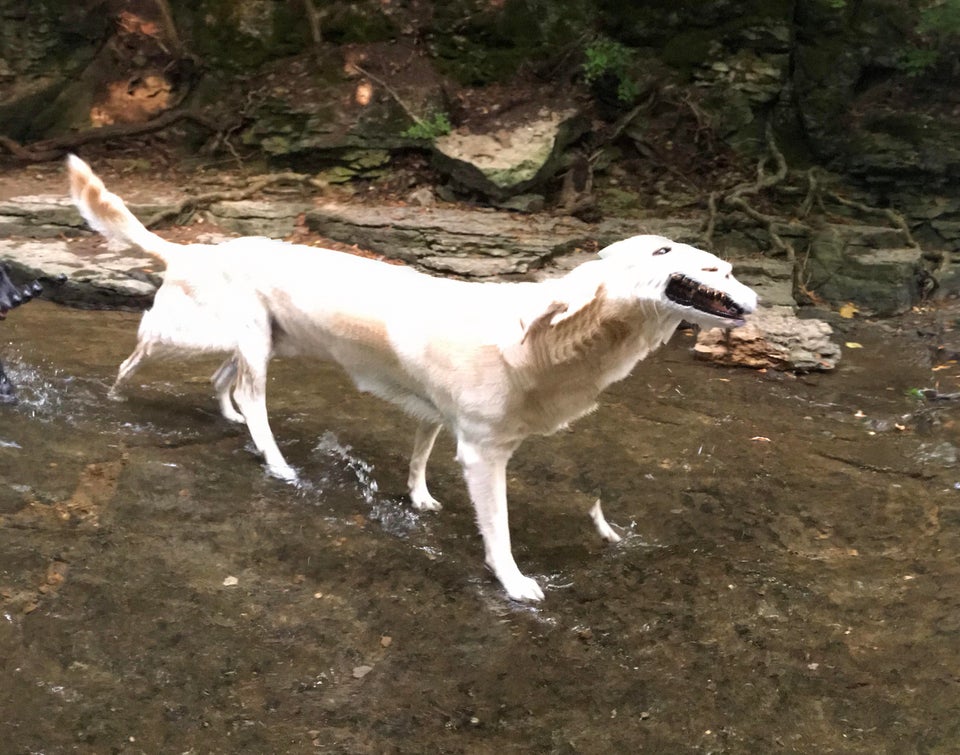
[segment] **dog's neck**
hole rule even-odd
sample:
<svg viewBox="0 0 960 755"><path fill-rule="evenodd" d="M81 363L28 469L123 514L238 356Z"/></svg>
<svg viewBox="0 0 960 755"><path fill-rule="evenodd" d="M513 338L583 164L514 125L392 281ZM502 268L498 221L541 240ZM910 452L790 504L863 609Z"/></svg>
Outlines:
<svg viewBox="0 0 960 755"><path fill-rule="evenodd" d="M522 405L517 407L518 421L531 432L549 434L592 410L600 393L611 384L627 377L638 362L669 339L680 322L680 315L651 301L612 296L599 284L592 299L577 306L575 294L580 290L579 282L573 291L566 290L571 306L566 308L557 300L547 307L543 314L528 326L522 342L502 351L511 369L513 381L524 389ZM561 278L553 293L558 294L563 290L564 282Z"/></svg>

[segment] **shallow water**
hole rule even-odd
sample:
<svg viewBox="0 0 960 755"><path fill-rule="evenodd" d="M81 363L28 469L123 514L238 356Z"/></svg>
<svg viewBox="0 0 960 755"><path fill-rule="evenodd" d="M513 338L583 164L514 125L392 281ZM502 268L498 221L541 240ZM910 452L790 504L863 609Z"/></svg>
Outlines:
<svg viewBox="0 0 960 755"><path fill-rule="evenodd" d="M207 380L217 361L149 366L135 376L122 403L105 398L118 364L133 347L137 315L113 312L80 312L36 301L0 324L0 357L20 389L21 403L0 409L0 721L6 752L618 752L956 752L960 747L960 484L954 402L920 402L907 391L937 383L944 392L957 390L955 363L932 372L931 336L918 335L913 323L854 323L841 339L858 341L833 375L802 377L719 369L692 361L686 334L604 395L600 410L558 436L528 440L510 466L511 521L517 562L546 586L547 601L535 608L507 601L482 565L482 549L449 438L441 437L431 465L432 492L447 505L439 514L414 513L402 495L413 424L388 405L359 394L330 366L278 361L273 365L268 404L280 447L308 482L301 491L265 477L244 431L220 418ZM586 513L599 496L607 516L628 537L616 547L601 544Z"/></svg>

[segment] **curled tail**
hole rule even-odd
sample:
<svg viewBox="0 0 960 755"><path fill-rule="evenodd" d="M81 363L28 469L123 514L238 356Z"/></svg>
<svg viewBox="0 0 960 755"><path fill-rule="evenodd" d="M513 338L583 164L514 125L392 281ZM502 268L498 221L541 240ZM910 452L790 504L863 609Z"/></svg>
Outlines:
<svg viewBox="0 0 960 755"><path fill-rule="evenodd" d="M165 240L148 230L129 210L120 198L106 189L102 181L83 160L71 154L67 159L71 196L80 213L91 227L110 239L116 239L140 248L145 252L165 262L169 262L171 254L180 246Z"/></svg>

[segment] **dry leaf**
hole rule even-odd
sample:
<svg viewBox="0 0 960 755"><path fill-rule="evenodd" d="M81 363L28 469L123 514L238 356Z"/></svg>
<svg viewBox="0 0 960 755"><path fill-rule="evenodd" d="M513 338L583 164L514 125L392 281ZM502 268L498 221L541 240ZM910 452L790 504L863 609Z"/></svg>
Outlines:
<svg viewBox="0 0 960 755"><path fill-rule="evenodd" d="M851 302L848 302L841 306L838 311L840 316L846 319L851 319L860 311L856 305Z"/></svg>

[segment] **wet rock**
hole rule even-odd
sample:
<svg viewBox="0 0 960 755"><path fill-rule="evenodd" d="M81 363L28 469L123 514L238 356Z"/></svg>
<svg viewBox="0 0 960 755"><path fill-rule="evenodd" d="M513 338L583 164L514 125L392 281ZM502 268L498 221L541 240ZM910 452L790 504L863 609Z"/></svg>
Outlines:
<svg viewBox="0 0 960 755"><path fill-rule="evenodd" d="M51 287L45 292L45 297L75 306L97 308L126 308L143 309L150 305L155 291L161 282L159 276L145 271L146 259L129 251L113 251L106 249L93 255L75 253L67 241L30 241L5 239L0 241L0 261L7 263L20 277L50 279L66 276L64 284Z"/></svg>
<svg viewBox="0 0 960 755"><path fill-rule="evenodd" d="M952 467L957 463L958 457L958 450L954 445L946 441L938 443L924 443L919 446L915 453L915 457L920 463L927 464L932 464L947 467Z"/></svg>
<svg viewBox="0 0 960 755"><path fill-rule="evenodd" d="M368 665L361 665L353 668L352 674L353 678L358 679L362 679L373 670L373 667Z"/></svg>
<svg viewBox="0 0 960 755"><path fill-rule="evenodd" d="M799 319L788 310L778 308L760 310L750 317L745 326L730 330L716 328L699 332L694 352L698 358L724 365L800 372L833 370L841 357L840 347L829 339L833 330L826 322L814 319Z"/></svg>

